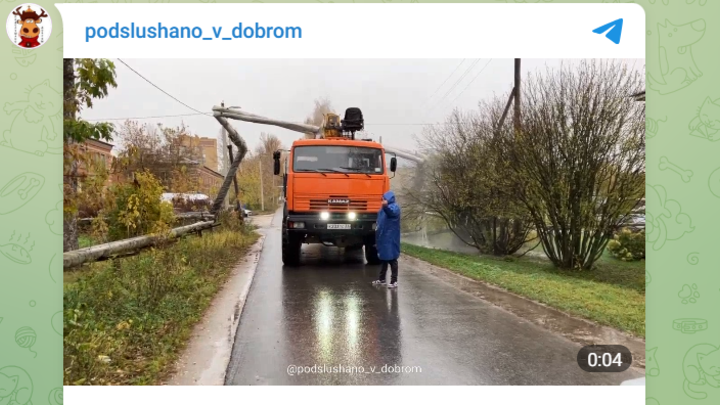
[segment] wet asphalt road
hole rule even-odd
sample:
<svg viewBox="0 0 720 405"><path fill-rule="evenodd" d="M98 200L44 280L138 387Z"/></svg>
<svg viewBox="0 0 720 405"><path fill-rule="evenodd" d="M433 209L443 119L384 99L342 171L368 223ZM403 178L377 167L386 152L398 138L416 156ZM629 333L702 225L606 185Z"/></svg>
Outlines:
<svg viewBox="0 0 720 405"><path fill-rule="evenodd" d="M296 384L373 385L395 384L426 385L616 385L624 380L643 376L630 370L618 374L585 372L577 366L576 356L580 346L461 291L424 272L400 264L399 288L395 290L370 285L380 267L365 265L362 251L346 253L336 248L308 244L303 247L303 267L284 268L281 261L280 218L277 214L267 234L257 271L241 317L226 380L228 385L292 385ZM337 368L335 372L288 374L288 366ZM382 373L384 365L406 367L405 371Z"/></svg>

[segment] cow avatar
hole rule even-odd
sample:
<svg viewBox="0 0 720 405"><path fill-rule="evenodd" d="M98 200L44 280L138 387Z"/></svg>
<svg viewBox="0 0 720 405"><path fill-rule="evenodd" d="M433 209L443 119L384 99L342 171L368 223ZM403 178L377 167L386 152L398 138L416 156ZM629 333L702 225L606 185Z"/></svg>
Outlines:
<svg viewBox="0 0 720 405"><path fill-rule="evenodd" d="M19 34L21 41L17 44L21 47L26 48L34 48L40 46L39 37L41 29L38 25L42 22L42 17L49 17L41 7L41 13L39 14L31 9L29 6L27 10L20 12L22 7L18 7L12 14L18 16L19 20L16 22L21 26Z"/></svg>

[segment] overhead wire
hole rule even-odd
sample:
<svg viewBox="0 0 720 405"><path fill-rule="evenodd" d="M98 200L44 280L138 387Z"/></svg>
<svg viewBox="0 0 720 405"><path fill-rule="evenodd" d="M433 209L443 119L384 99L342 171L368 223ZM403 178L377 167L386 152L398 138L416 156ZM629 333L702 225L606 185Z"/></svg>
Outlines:
<svg viewBox="0 0 720 405"><path fill-rule="evenodd" d="M462 60L455 68L449 76L444 80L442 84L440 84L428 99L422 104L420 108L424 107L435 95L445 84L455 73L460 67L467 59L462 59Z"/></svg>
<svg viewBox="0 0 720 405"><path fill-rule="evenodd" d="M144 80L157 89L177 102L190 109L200 114L205 115L211 115L208 113L206 113L192 107L173 96L161 88L145 77L126 63L126 62L119 58L117 58L120 62Z"/></svg>
<svg viewBox="0 0 720 405"><path fill-rule="evenodd" d="M463 74L453 85L443 96L430 110L428 110L426 114L428 114L433 111L440 105L441 105L443 101L467 75L475 66L479 63L480 59L477 59Z"/></svg>
<svg viewBox="0 0 720 405"><path fill-rule="evenodd" d="M493 59L491 58L486 64L473 78L463 90L449 103L452 104L465 92L487 67Z"/></svg>

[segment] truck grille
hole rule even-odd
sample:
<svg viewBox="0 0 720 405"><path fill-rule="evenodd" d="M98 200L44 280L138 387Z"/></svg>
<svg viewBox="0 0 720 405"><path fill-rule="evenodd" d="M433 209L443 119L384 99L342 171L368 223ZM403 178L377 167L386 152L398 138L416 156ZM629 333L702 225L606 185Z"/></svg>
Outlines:
<svg viewBox="0 0 720 405"><path fill-rule="evenodd" d="M366 199L352 199L347 196L330 196L326 199L309 199L309 209L313 211L317 210L322 211L340 212L347 211L366 211L368 207L368 203ZM336 202L331 204L328 200L345 201L349 201L349 203Z"/></svg>

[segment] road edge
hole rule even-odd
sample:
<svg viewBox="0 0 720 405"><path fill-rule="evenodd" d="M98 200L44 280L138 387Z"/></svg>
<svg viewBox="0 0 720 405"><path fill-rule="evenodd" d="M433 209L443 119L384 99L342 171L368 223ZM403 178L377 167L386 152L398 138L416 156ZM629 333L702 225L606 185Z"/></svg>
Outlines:
<svg viewBox="0 0 720 405"><path fill-rule="evenodd" d="M266 236L263 232L256 229L260 236L233 268L232 273L215 296L200 320L194 327L191 335L181 354L175 364L172 373L162 385L224 385L236 334L245 303L255 277ZM237 287L242 283L242 287L239 293L235 292ZM214 324L221 321L221 325Z"/></svg>
<svg viewBox="0 0 720 405"><path fill-rule="evenodd" d="M626 345L633 355L633 367L641 370L645 369L645 350L646 340L632 335L620 330L591 321L565 312L542 303L512 292L490 283L472 278L443 267L435 265L402 252L401 259L415 264L418 270L437 278L467 294L480 299L494 306L512 314L525 321L536 325L577 344L585 345L596 344L621 344ZM578 328L573 333L569 333L558 325L567 322ZM514 301L518 301L527 306L527 311L519 310L510 304ZM602 340L603 335L612 341Z"/></svg>

